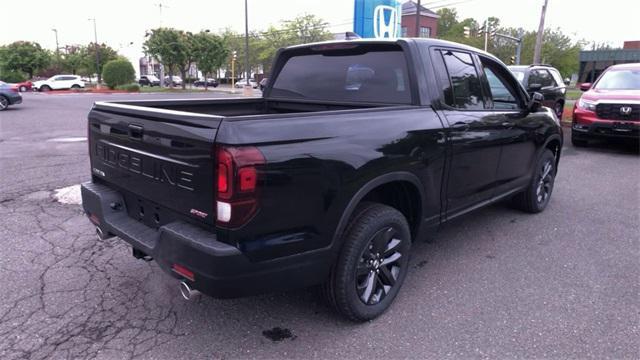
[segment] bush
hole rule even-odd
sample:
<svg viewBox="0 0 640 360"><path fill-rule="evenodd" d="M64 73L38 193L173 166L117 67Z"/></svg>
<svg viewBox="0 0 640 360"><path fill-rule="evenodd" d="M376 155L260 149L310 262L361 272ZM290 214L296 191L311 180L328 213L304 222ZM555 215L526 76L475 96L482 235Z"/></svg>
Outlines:
<svg viewBox="0 0 640 360"><path fill-rule="evenodd" d="M122 59L116 59L108 62L104 65L102 74L102 78L109 88L113 89L120 85L124 85L132 83L135 81L135 71L132 65L128 60Z"/></svg>
<svg viewBox="0 0 640 360"><path fill-rule="evenodd" d="M115 88L117 90L123 90L129 92L138 92L140 91L140 87L139 84L135 83L130 83L132 84L120 85Z"/></svg>
<svg viewBox="0 0 640 360"><path fill-rule="evenodd" d="M8 83L17 83L21 82L26 81L26 77L21 73L16 71L7 71L2 73L0 76L0 80L1 80Z"/></svg>

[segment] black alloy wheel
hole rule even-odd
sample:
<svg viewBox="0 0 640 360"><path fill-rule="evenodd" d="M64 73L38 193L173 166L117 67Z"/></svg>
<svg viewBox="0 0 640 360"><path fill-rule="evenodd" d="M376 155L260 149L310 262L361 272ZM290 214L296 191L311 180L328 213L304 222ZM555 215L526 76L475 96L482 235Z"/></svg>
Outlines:
<svg viewBox="0 0 640 360"><path fill-rule="evenodd" d="M512 200L513 204L518 208L526 212L533 213L538 213L543 211L549 203L553 190L556 173L556 160L554 155L550 150L546 149L542 153L537 162L534 171L533 176L529 185L525 190L515 195Z"/></svg>
<svg viewBox="0 0 640 360"><path fill-rule="evenodd" d="M377 203L363 203L357 207L343 235L341 249L328 280L324 285L324 291L328 301L340 314L353 321L366 321L376 318L389 308L399 291L407 274L411 245L411 235L407 221L403 214L393 207Z"/></svg>
<svg viewBox="0 0 640 360"><path fill-rule="evenodd" d="M553 185L553 171L554 163L553 159L547 159L542 166L542 173L539 178L538 185L536 189L536 200L539 204L543 204L548 202L551 192Z"/></svg>
<svg viewBox="0 0 640 360"><path fill-rule="evenodd" d="M562 119L564 109L564 105L560 102L556 102L554 106L554 110L559 120L563 120Z"/></svg>
<svg viewBox="0 0 640 360"><path fill-rule="evenodd" d="M9 104L9 103L8 99L3 96L0 95L0 111L6 110L8 108Z"/></svg>
<svg viewBox="0 0 640 360"><path fill-rule="evenodd" d="M369 244L364 250L360 258L360 261L356 269L356 287L359 298L364 304L369 305L377 304L386 297L398 280L402 265L399 260L403 256L400 251L402 240L398 238L398 231L392 227L388 227L379 231L369 240Z"/></svg>

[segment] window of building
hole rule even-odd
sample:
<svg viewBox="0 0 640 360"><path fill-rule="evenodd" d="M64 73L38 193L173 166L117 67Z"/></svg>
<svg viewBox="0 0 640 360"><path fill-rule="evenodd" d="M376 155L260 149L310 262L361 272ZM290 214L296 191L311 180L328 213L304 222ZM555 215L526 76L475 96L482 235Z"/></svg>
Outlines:
<svg viewBox="0 0 640 360"><path fill-rule="evenodd" d="M420 27L420 32L419 37L424 38L429 38L431 33L431 28L429 27Z"/></svg>
<svg viewBox="0 0 640 360"><path fill-rule="evenodd" d="M401 27L401 37L408 37L408 31L407 27Z"/></svg>

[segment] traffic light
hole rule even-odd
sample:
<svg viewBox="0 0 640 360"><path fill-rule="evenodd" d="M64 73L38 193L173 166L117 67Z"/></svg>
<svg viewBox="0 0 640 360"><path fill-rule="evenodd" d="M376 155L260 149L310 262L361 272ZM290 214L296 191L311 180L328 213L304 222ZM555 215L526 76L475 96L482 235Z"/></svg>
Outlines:
<svg viewBox="0 0 640 360"><path fill-rule="evenodd" d="M516 63L516 56L514 55L510 57L510 64L513 65Z"/></svg>
<svg viewBox="0 0 640 360"><path fill-rule="evenodd" d="M464 37L469 38L471 34L471 28L467 26L463 27L464 31Z"/></svg>
<svg viewBox="0 0 640 360"><path fill-rule="evenodd" d="M485 31L485 25L484 25L478 29L477 34L479 36L483 36Z"/></svg>
<svg viewBox="0 0 640 360"><path fill-rule="evenodd" d="M233 50L235 51L232 51L232 58L234 61L237 60L237 51Z"/></svg>
<svg viewBox="0 0 640 360"><path fill-rule="evenodd" d="M493 39L495 39L496 38L497 30L496 28L491 28L489 33L489 37Z"/></svg>

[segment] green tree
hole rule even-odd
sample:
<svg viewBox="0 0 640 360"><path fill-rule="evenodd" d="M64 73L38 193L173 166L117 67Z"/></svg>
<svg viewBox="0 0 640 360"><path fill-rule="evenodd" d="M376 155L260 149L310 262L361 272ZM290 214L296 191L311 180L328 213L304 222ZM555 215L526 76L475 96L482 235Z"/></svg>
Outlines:
<svg viewBox="0 0 640 360"><path fill-rule="evenodd" d="M83 65L93 73L97 75L99 82L105 64L110 61L118 58L118 54L114 49L103 43L97 45L92 42L87 46L86 51L84 58ZM99 63L100 67L96 68L96 51L98 51L99 59L100 59Z"/></svg>
<svg viewBox="0 0 640 360"><path fill-rule="evenodd" d="M88 55L87 46L67 46L64 53L61 57L61 65L65 72L68 72L74 75L80 74L85 75L89 75L91 72L90 68L95 70L95 64L93 64L93 68L87 65L92 65L90 61L87 60L89 56Z"/></svg>
<svg viewBox="0 0 640 360"><path fill-rule="evenodd" d="M199 32L201 33L194 34L191 40L192 42L193 59L198 64L198 69L202 72L205 79L205 90L207 86L206 78L216 71L225 64L229 52L222 38L214 34L206 32Z"/></svg>
<svg viewBox="0 0 640 360"><path fill-rule="evenodd" d="M326 22L320 18L319 18L314 15L306 14L297 17L292 20L283 21L283 27L282 31L287 32L292 38L295 44L299 44L323 41L331 39L332 35L328 30Z"/></svg>
<svg viewBox="0 0 640 360"><path fill-rule="evenodd" d="M118 58L118 59L107 62L104 66L102 77L109 88L113 89L120 85L124 85L132 83L135 81L135 71L131 63L127 60L123 58Z"/></svg>
<svg viewBox="0 0 640 360"><path fill-rule="evenodd" d="M18 41L3 47L0 53L0 67L6 71L12 71L23 72L27 74L31 79L36 71L46 68L51 63L51 54L46 50L41 47L38 43L25 41Z"/></svg>
<svg viewBox="0 0 640 360"><path fill-rule="evenodd" d="M147 39L143 45L144 52L160 61L168 72L170 77L170 84L173 85L173 75L176 70L180 71L185 79L185 74L191 62L193 54L190 35L182 31L171 28L159 28L151 30L147 35ZM183 89L186 83L183 81Z"/></svg>
<svg viewBox="0 0 640 360"><path fill-rule="evenodd" d="M457 11L452 8L442 8L437 10L437 14L441 17L438 20L438 33L441 38L444 38L450 36L450 32L454 25L458 24L457 15Z"/></svg>

